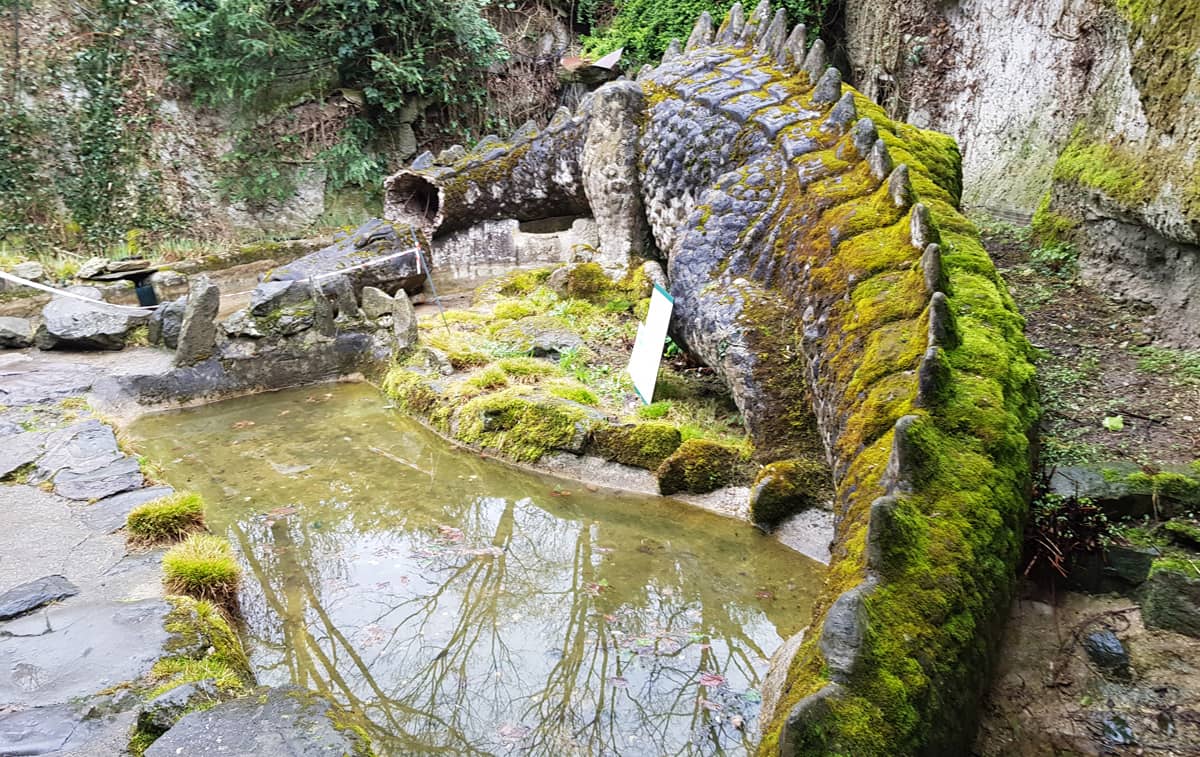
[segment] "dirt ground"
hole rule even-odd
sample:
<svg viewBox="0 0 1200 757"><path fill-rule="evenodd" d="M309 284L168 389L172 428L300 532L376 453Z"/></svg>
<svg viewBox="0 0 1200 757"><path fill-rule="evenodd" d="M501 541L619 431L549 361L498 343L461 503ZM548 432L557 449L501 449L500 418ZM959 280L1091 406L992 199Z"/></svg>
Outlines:
<svg viewBox="0 0 1200 757"><path fill-rule="evenodd" d="M984 240L1027 321L1027 336L1040 353L1037 363L1045 418L1042 429L1043 461L1051 465L1123 460L1146 466L1168 463L1187 463L1200 457L1200 352L1180 352L1155 345L1153 313L1144 307L1118 302L1074 279L1069 261L1058 267L1030 252L1036 247L1019 228L985 226ZM1120 431L1105 428L1105 418L1121 418Z"/></svg>
<svg viewBox="0 0 1200 757"><path fill-rule="evenodd" d="M1200 640L1144 627L1135 602L1116 595L1096 596L1068 593L1057 596L1026 596L1013 605L993 685L984 710L975 753L981 757L1039 757L1055 755L1200 755ZM1081 641L1090 633L1108 628L1118 636L1130 655L1132 675L1128 681L1111 674L1106 677L1085 652Z"/></svg>
<svg viewBox="0 0 1200 757"><path fill-rule="evenodd" d="M992 686L985 703L975 754L981 757L1038 757L1054 755L1200 755L1200 640L1143 626L1136 600L1114 595L1091 596L1025 583L1011 613ZM1044 416L1041 430L1042 464L1045 468L1086 462L1131 461L1151 470L1164 463L1186 463L1200 458L1200 355L1156 346L1152 311L1115 300L1075 280L1070 260L1062 261L1037 249L1023 229L985 225L985 242L1027 321L1027 335L1039 352L1037 361ZM1113 631L1129 652L1131 675L1126 679L1100 670L1087 656L1082 639L1104 628ZM1105 427L1105 419L1120 417L1119 431Z"/></svg>

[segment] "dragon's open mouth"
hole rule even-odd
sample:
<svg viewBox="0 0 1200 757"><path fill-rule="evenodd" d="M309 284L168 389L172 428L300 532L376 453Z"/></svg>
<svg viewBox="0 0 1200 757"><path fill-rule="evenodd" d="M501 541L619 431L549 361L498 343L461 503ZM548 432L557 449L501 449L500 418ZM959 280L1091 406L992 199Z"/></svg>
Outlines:
<svg viewBox="0 0 1200 757"><path fill-rule="evenodd" d="M421 229L431 236L441 223L441 190L426 177L415 173L401 172L389 178L386 185L385 205L388 217L395 222L410 224Z"/></svg>

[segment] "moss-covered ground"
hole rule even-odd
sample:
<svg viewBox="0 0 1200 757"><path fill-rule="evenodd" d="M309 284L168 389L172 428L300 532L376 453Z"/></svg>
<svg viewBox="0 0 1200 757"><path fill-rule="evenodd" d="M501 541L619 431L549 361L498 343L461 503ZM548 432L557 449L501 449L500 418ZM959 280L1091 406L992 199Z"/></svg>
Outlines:
<svg viewBox="0 0 1200 757"><path fill-rule="evenodd" d="M532 463L556 449L592 455L657 472L687 443L705 443L721 454L689 468L695 472L684 480L672 475L665 492L702 491L750 480L752 448L728 391L709 370L690 363L669 344L652 405L640 401L625 370L639 323L648 306L650 285L638 271L620 281L610 281L595 264L574 264L556 274L552 268L514 272L480 286L465 305L442 313L428 308L419 320L420 348L389 370L382 386L400 409L425 419L436 430L460 442L518 462Z"/></svg>

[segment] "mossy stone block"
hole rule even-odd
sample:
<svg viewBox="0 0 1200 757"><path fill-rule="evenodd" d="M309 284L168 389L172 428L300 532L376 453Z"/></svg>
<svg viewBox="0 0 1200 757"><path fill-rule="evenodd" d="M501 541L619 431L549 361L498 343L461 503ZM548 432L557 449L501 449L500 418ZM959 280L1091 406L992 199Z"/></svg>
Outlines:
<svg viewBox="0 0 1200 757"><path fill-rule="evenodd" d="M770 463L760 470L751 488L750 503L751 519L758 525L773 526L790 516L801 511L820 504L821 497L830 487L830 475L825 465L815 460L795 459Z"/></svg>
<svg viewBox="0 0 1200 757"><path fill-rule="evenodd" d="M736 483L741 480L744 461L741 451L732 446L704 439L691 439L686 441L660 465L656 472L660 491L664 496L682 492L705 493Z"/></svg>
<svg viewBox="0 0 1200 757"><path fill-rule="evenodd" d="M682 442L679 430L672 424L660 422L647 422L620 426L611 426L599 429L594 434L592 451L605 459L636 467L655 470L673 453L679 448Z"/></svg>

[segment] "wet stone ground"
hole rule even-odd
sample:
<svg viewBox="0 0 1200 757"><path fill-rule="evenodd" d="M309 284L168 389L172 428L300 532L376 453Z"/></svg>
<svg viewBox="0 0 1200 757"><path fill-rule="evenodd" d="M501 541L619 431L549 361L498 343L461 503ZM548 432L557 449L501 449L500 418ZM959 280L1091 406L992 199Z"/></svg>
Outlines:
<svg viewBox="0 0 1200 757"><path fill-rule="evenodd" d="M116 755L123 751L138 702L133 694L105 690L143 675L163 652L166 635L161 622L168 609L163 597L158 553L129 554L120 530L129 509L171 490L147 485L136 461L122 452L110 427L98 421L80 398L104 370L73 358L29 358L23 353L6 353L0 360L0 501L0 687L0 754Z"/></svg>

